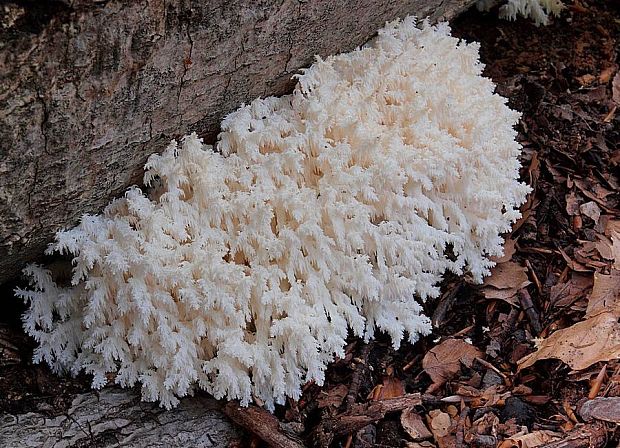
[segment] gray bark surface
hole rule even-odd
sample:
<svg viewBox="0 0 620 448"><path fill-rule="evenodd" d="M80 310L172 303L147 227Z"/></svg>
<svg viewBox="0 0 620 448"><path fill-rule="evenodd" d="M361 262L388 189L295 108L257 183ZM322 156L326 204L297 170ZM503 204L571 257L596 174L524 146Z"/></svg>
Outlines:
<svg viewBox="0 0 620 448"><path fill-rule="evenodd" d="M41 413L32 412L20 415L0 414L0 446L14 448L39 447L43 448L112 447L136 448L153 447L192 447L196 448L219 447L227 447L232 441L240 438L241 433L218 409L215 400L204 398L184 398L178 407L169 411L164 410L155 404L140 402L139 396L127 391L116 389L105 389L99 393L92 392L78 395L65 415L50 418Z"/></svg>
<svg viewBox="0 0 620 448"><path fill-rule="evenodd" d="M97 213L114 197L122 194L129 185L141 183L142 168L149 154L163 150L170 140L193 130L213 141L222 118L242 104L260 96L279 95L292 91L291 76L312 63L315 54L323 56L351 50L367 41L386 21L412 14L434 20L448 19L472 4L473 0L360 0L354 3L337 0L220 0L206 1L170 0L129 1L55 0L23 2L4 2L0 12L0 200L0 284L16 276L26 262L39 258L57 230L74 226L83 213Z"/></svg>

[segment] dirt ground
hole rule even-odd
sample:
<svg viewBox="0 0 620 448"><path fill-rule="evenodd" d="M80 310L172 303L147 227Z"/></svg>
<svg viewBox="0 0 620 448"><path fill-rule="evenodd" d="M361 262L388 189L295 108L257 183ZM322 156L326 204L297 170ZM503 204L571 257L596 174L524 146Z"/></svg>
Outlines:
<svg viewBox="0 0 620 448"><path fill-rule="evenodd" d="M590 1L574 2L546 27L537 27L525 19L510 22L498 19L496 10L486 13L469 11L452 24L453 34L468 41L479 41L486 74L496 82L498 93L508 98L511 107L522 112L518 138L524 148L522 178L535 190L522 209L523 217L507 237L506 254L483 285L474 285L466 278L446 277L440 298L424 305L435 326L434 334L395 352L383 336L367 345L352 338L345 357L329 367L325 386L307 385L301 400L276 409L277 421L256 406L247 410L223 405L224 412L247 429L247 438L238 442L239 446L292 446L296 438L310 446L365 447L617 447L620 440L620 214L619 202L620 126L620 1ZM88 390L89 378L58 378L45 367L30 364L33 345L20 331L20 308L13 298L3 297L3 303L14 303L0 318L0 410L15 413L44 408L52 415L62 413L76 392ZM273 433L294 434L289 445L271 439L260 427L271 427Z"/></svg>

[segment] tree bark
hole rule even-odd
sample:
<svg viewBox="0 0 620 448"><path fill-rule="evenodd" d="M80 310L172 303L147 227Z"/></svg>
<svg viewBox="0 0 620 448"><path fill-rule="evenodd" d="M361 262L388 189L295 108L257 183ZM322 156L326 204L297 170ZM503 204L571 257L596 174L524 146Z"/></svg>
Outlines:
<svg viewBox="0 0 620 448"><path fill-rule="evenodd" d="M290 93L294 84L291 76L312 63L315 54L323 56L351 50L367 41L386 21L412 14L437 20L448 19L469 6L474 0L360 0L354 4L337 0L221 0L207 1L171 0L125 1L117 0L11 0L0 11L0 214L0 284L10 279L29 261L39 258L57 230L74 226L83 213L97 213L114 197L122 194L130 184L139 184L147 155L163 150L170 140L193 130L213 142L221 119L240 105L260 96Z"/></svg>
<svg viewBox="0 0 620 448"><path fill-rule="evenodd" d="M219 409L219 405L214 399L200 398L185 398L177 408L167 411L154 404L141 402L139 396L127 391L116 389L105 389L99 393L93 392L79 395L74 399L71 408L63 415L49 418L43 413L32 412L20 415L0 414L0 445L4 447L19 448L36 447L72 448L83 447L124 447L129 448L156 447L228 447L231 442L240 438L242 434L226 417Z"/></svg>

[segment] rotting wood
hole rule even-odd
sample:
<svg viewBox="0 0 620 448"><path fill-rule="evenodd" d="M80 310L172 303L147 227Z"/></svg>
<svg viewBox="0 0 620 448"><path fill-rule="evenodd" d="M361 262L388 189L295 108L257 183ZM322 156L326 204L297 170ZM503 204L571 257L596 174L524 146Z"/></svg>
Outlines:
<svg viewBox="0 0 620 448"><path fill-rule="evenodd" d="M157 404L141 402L138 394L113 388L107 388L98 393L94 392L76 395L72 404L65 414L53 417L49 416L43 411L17 415L0 414L0 445L4 447L19 448L34 447L53 447L57 448L94 446L102 448L111 447L195 447L200 448L228 446L231 442L241 437L241 432L229 422L219 409L220 405L216 400L200 397L183 399L178 407L169 411L160 408Z"/></svg>

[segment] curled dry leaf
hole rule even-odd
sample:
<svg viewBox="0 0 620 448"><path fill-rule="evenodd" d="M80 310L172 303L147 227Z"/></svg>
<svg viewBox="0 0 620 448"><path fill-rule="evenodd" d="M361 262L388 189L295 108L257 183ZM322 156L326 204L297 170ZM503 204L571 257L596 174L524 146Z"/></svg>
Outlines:
<svg viewBox="0 0 620 448"><path fill-rule="evenodd" d="M540 343L537 351L519 360L519 370L529 367L539 360L554 358L562 361L575 370L582 370L600 361L607 361L620 358L620 325L615 313L604 312L565 329L559 330Z"/></svg>
<svg viewBox="0 0 620 448"><path fill-rule="evenodd" d="M590 272L593 270L592 269L572 259L562 248L558 248L558 250L564 259L567 265L571 270L579 272Z"/></svg>
<svg viewBox="0 0 620 448"><path fill-rule="evenodd" d="M611 237L614 232L619 233L620 233L620 220L608 219L606 223L605 228L604 234L609 237Z"/></svg>
<svg viewBox="0 0 620 448"><path fill-rule="evenodd" d="M617 70L617 66L613 65L608 67L607 67L600 72L599 77L599 83L604 84L608 83L616 71Z"/></svg>
<svg viewBox="0 0 620 448"><path fill-rule="evenodd" d="M620 397L598 397L591 400L586 401L582 406L579 413L584 420L588 422L594 419L620 424Z"/></svg>
<svg viewBox="0 0 620 448"><path fill-rule="evenodd" d="M606 236L600 236L595 244L595 247L601 257L607 260L614 260L614 254L612 248L612 242Z"/></svg>
<svg viewBox="0 0 620 448"><path fill-rule="evenodd" d="M594 273L594 285L589 300L586 312L586 316L590 317L595 316L603 312L610 312L620 318L620 270L612 269L609 275Z"/></svg>
<svg viewBox="0 0 620 448"><path fill-rule="evenodd" d="M593 75L588 73L581 76L577 76L575 79L583 86L588 86L594 82L597 78Z"/></svg>
<svg viewBox="0 0 620 448"><path fill-rule="evenodd" d="M482 352L472 345L460 339L453 339L451 338L444 341L432 349L424 356L422 364L424 369L433 382L428 391L429 393L435 391L459 372L461 363L468 367L471 367L475 359L484 357Z"/></svg>
<svg viewBox="0 0 620 448"><path fill-rule="evenodd" d="M437 446L432 443L427 441L422 441L424 442L407 442L406 447L407 448L437 448L435 447Z"/></svg>

